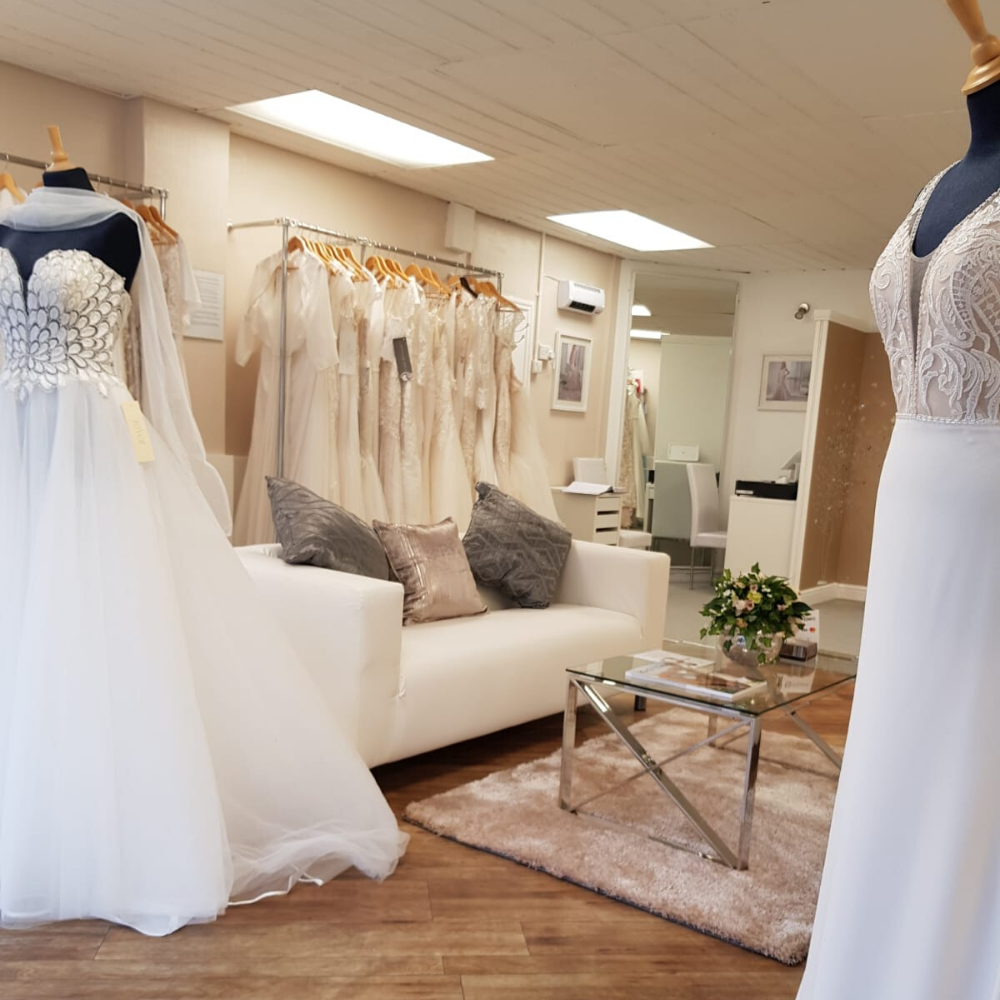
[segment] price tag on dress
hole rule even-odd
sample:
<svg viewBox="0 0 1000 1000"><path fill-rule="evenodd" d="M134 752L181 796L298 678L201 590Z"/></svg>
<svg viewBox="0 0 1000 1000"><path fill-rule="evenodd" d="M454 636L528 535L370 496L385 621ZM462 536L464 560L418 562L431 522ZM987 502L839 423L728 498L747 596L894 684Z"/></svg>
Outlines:
<svg viewBox="0 0 1000 1000"><path fill-rule="evenodd" d="M141 464L146 464L154 461L154 454L145 419L138 402L133 399L128 399L121 404L137 460Z"/></svg>

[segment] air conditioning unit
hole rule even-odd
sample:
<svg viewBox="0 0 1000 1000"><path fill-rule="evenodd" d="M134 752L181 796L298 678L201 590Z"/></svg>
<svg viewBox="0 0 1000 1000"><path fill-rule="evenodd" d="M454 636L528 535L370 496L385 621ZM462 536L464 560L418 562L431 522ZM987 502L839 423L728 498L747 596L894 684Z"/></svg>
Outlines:
<svg viewBox="0 0 1000 1000"><path fill-rule="evenodd" d="M599 314L605 309L605 291L601 288L569 280L560 280L558 284L557 307L561 310L573 311L590 314Z"/></svg>

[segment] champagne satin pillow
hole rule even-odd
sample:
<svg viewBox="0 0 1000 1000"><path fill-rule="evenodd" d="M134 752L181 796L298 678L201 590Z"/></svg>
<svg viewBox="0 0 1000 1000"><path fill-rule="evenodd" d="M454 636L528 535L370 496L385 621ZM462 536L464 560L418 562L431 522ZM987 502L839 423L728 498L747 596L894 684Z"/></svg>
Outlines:
<svg viewBox="0 0 1000 1000"><path fill-rule="evenodd" d="M448 518L438 524L413 526L389 524L375 520L373 526L383 546L390 565L404 588L404 625L479 614L487 610L479 594L455 522Z"/></svg>

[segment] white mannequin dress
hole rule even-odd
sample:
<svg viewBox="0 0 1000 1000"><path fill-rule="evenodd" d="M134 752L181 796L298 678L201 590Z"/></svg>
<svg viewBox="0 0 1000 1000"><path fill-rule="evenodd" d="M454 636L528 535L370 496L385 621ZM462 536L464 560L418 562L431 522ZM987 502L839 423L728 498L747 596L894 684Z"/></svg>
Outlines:
<svg viewBox="0 0 1000 1000"><path fill-rule="evenodd" d="M336 728L323 700L219 528L226 525L225 492L207 463L187 404L152 244L137 217L143 253L130 296L120 275L83 250L51 251L23 278L10 251L0 248L0 329L4 359L0 374L0 799L0 923L10 927L73 918L104 918L156 935L217 917L228 905L287 890L298 880L325 881L352 865L375 878L391 874L406 842L370 773ZM19 229L62 231L102 221L124 209L94 192L43 189L0 217L0 223ZM130 396L112 369L112 349L134 303L140 314L145 371L144 404L155 460L140 465L120 407Z"/></svg>
<svg viewBox="0 0 1000 1000"><path fill-rule="evenodd" d="M1000 605L1000 194L994 195L956 226L929 257L917 260L911 250L919 221L939 175L924 191L876 265L871 284L874 310L887 347L899 413L879 490L858 680L810 954L798 1000L998 1000L1000 996L1000 673L997 624Z"/></svg>

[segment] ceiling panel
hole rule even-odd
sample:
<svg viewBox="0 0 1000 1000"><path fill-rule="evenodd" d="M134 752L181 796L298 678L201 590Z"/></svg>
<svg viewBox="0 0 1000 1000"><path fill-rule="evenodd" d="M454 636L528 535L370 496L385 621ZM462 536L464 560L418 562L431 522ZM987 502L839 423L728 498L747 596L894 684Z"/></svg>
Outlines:
<svg viewBox="0 0 1000 1000"><path fill-rule="evenodd" d="M0 59L112 93L147 96L224 118L230 105L309 88L321 89L478 148L496 158L493 162L438 170L406 170L244 121L237 131L576 242L623 254L624 250L548 223L547 215L604 208L629 208L716 244L712 249L643 256L652 261L734 271L869 267L927 177L963 154L968 126L960 90L969 62L965 38L941 0L539 0L367 0L286 0L282 5L246 0L6 0Z"/></svg>

